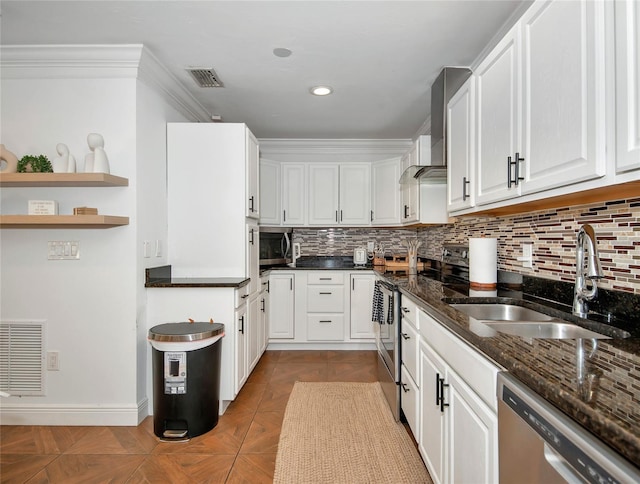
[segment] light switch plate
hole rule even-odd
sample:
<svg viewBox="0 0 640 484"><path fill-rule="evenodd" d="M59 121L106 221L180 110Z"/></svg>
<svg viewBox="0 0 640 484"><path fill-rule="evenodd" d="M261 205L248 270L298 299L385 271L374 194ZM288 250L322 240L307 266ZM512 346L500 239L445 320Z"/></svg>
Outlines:
<svg viewBox="0 0 640 484"><path fill-rule="evenodd" d="M79 241L48 241L48 260L76 260L80 259L80 252Z"/></svg>

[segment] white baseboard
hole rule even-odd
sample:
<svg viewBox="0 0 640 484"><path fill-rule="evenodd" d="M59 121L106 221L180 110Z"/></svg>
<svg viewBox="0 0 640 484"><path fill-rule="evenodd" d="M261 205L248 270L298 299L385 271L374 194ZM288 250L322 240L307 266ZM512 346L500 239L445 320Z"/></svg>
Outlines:
<svg viewBox="0 0 640 484"><path fill-rule="evenodd" d="M376 350L375 342L369 342L347 343L343 342L331 343L317 343L270 341L266 350Z"/></svg>
<svg viewBox="0 0 640 484"><path fill-rule="evenodd" d="M70 404L66 405L30 404L26 405L6 403L3 402L0 411L0 425L42 425L65 426L137 426L142 419L148 414L146 398L137 405L76 405Z"/></svg>

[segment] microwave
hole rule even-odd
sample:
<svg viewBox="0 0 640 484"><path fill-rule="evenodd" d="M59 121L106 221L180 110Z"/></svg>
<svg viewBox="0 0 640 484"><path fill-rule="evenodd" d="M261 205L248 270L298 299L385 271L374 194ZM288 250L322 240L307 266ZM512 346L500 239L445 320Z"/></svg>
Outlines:
<svg viewBox="0 0 640 484"><path fill-rule="evenodd" d="M285 265L292 262L292 228L272 227L260 227L259 231L260 267L270 266Z"/></svg>

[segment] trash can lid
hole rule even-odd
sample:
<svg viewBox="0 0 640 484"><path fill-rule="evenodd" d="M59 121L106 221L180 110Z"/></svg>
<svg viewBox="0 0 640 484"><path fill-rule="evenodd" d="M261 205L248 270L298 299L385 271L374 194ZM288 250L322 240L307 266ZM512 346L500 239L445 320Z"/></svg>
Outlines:
<svg viewBox="0 0 640 484"><path fill-rule="evenodd" d="M148 339L151 340L169 342L188 342L206 339L214 337L224 332L224 325L220 323L200 322L182 322L180 323L167 323L158 325L153 327L149 330Z"/></svg>

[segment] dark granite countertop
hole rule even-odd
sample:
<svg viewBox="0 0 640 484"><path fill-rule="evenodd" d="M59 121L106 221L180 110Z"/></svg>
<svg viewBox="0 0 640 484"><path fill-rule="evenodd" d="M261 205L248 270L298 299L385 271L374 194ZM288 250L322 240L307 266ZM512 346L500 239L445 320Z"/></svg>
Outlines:
<svg viewBox="0 0 640 484"><path fill-rule="evenodd" d="M263 270L372 270L374 266L370 263L363 265L354 265L352 256L305 256L298 259L293 267L289 266L276 266Z"/></svg>
<svg viewBox="0 0 640 484"><path fill-rule="evenodd" d="M387 278L399 285L402 295L407 296L443 325L504 368L526 385L568 415L636 465L640 467L640 338L612 339L599 339L594 356L586 361L587 383L582 385L577 383L576 350L577 340L561 339L530 339L499 333L491 337L481 337L472 330L475 320L449 306L453 302L471 301L467 296L450 288L448 284L419 275L411 278L404 276L398 277L391 275ZM517 291L498 291L496 298L472 298L477 302L510 302L544 312L553 316L570 316L545 306L519 298ZM591 340L584 340L587 354L591 352ZM598 323L585 322L593 329L598 329Z"/></svg>
<svg viewBox="0 0 640 484"><path fill-rule="evenodd" d="M251 279L242 277L238 278L230 277L214 277L176 278L171 276L171 267L170 265L153 268L149 268L145 270L145 287L150 288L192 288L196 287L211 288L220 288L224 287L235 288L239 288L248 284Z"/></svg>

